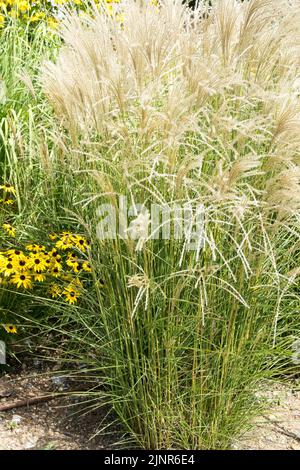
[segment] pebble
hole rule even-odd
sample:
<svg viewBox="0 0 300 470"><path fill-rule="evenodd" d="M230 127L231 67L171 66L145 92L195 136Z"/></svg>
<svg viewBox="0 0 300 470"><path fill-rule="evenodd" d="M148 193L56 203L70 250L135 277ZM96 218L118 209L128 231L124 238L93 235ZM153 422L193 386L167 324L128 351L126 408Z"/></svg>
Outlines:
<svg viewBox="0 0 300 470"><path fill-rule="evenodd" d="M299 428L295 430L294 433L297 437L298 438L300 439L300 428Z"/></svg>
<svg viewBox="0 0 300 470"><path fill-rule="evenodd" d="M12 425L16 425L20 424L20 423L22 419L23 418L19 415L15 414L12 416L11 423Z"/></svg>
<svg viewBox="0 0 300 470"><path fill-rule="evenodd" d="M26 442L24 446L25 449L31 449L35 447L38 441L38 439L36 438L32 438Z"/></svg>
<svg viewBox="0 0 300 470"><path fill-rule="evenodd" d="M300 450L300 445L294 444L292 444L291 447L292 450Z"/></svg>

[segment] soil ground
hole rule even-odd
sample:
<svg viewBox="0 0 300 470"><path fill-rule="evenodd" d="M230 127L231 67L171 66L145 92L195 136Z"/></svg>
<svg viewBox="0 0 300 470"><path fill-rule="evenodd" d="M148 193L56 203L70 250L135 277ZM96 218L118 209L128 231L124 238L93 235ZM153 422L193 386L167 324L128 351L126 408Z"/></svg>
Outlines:
<svg viewBox="0 0 300 470"><path fill-rule="evenodd" d="M300 450L300 387L295 383L284 384L273 383L268 386L263 393L263 397L267 400L267 407L269 410L267 413L257 417L254 421L251 431L247 432L238 442L234 443L233 448L244 450Z"/></svg>
<svg viewBox="0 0 300 470"><path fill-rule="evenodd" d="M23 364L22 370L15 370L9 374L0 375L0 406L10 403L30 398L44 396L50 393L62 393L66 396L61 396L50 401L35 404L0 412L0 450L74 450L113 449L120 447L120 434L113 428L104 433L97 434L100 422L105 424L107 420L113 421L107 408L102 408L86 413L87 407L90 403L86 403L86 399L81 392L76 392L78 385L77 381L66 378L58 372L54 372L51 368L36 368L31 364L27 366Z"/></svg>

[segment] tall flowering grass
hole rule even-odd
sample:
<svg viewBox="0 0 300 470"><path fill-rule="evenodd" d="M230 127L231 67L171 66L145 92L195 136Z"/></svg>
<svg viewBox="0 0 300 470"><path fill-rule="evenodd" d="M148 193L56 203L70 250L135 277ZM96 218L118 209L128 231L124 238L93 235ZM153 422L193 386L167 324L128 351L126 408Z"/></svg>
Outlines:
<svg viewBox="0 0 300 470"><path fill-rule="evenodd" d="M229 446L232 438L245 425L257 403L252 394L260 379L267 376L284 357L288 357L291 343L299 332L299 293L297 289L300 196L299 121L300 10L297 2L219 0L210 9L202 1L193 12L177 1L163 0L156 9L144 2L127 1L124 7L124 21L120 24L112 17L93 11L93 17L83 19L73 16L66 20L60 32L63 42L57 61L45 63L42 75L43 88L55 111L59 125L67 131L68 152L64 154L73 170L85 173L87 181L94 181L93 191L83 197L91 212L90 230L99 250L94 253L95 272L107 281L105 295L88 297L93 312L100 315L101 324L85 319L96 338L93 343L101 356L98 367L102 367L108 395L119 417L135 440L147 448L223 448ZM204 245L194 252L188 251L185 242L149 238L138 249L135 241L123 239L97 241L94 228L97 223L94 207L97 202L111 202L118 212L119 194L126 194L134 204L145 203L171 204L188 202L204 206Z"/></svg>

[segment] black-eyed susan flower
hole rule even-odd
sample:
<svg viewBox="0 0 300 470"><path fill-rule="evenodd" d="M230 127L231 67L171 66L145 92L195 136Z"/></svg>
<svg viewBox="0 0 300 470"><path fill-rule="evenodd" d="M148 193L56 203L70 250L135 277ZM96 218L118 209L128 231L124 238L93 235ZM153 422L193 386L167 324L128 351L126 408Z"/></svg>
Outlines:
<svg viewBox="0 0 300 470"><path fill-rule="evenodd" d="M76 236L73 236L75 246L80 250L85 252L88 246L88 245L87 241L85 237L78 235L74 235Z"/></svg>
<svg viewBox="0 0 300 470"><path fill-rule="evenodd" d="M10 236L15 237L16 235L15 229L13 228L11 224L7 223L4 223L2 226L3 228Z"/></svg>
<svg viewBox="0 0 300 470"><path fill-rule="evenodd" d="M54 259L58 262L60 262L62 258L60 254L57 250L58 249L53 249L47 253L49 257Z"/></svg>
<svg viewBox="0 0 300 470"><path fill-rule="evenodd" d="M11 324L4 324L3 326L7 333L14 334L18 333L17 332L17 329L15 325Z"/></svg>
<svg viewBox="0 0 300 470"><path fill-rule="evenodd" d="M15 273L15 269L11 261L6 260L6 261L3 266L1 264L0 271L0 272L4 274L5 277L8 277Z"/></svg>
<svg viewBox="0 0 300 470"><path fill-rule="evenodd" d="M76 303L80 294L78 291L71 286L68 286L68 287L64 289L63 293L65 297L65 299L69 304L73 304Z"/></svg>
<svg viewBox="0 0 300 470"><path fill-rule="evenodd" d="M63 231L60 236L63 237L71 237L73 236L72 232L68 231Z"/></svg>
<svg viewBox="0 0 300 470"><path fill-rule="evenodd" d="M55 247L62 250L66 250L74 247L74 240L72 234L68 232L63 232L60 238L56 243Z"/></svg>
<svg viewBox="0 0 300 470"><path fill-rule="evenodd" d="M43 252L45 250L45 246L40 244L28 244L27 246L26 244L26 249L34 254L41 252Z"/></svg>
<svg viewBox="0 0 300 470"><path fill-rule="evenodd" d="M1 188L4 192L14 194L14 195L16 194L16 190L15 190L14 186L11 185L7 183L8 184L0 185L0 190Z"/></svg>
<svg viewBox="0 0 300 470"><path fill-rule="evenodd" d="M60 277L62 271L62 267L61 263L57 262L56 261L52 267L51 266L50 272L52 276L56 277Z"/></svg>
<svg viewBox="0 0 300 470"><path fill-rule="evenodd" d="M47 266L47 268L50 268L52 265L54 261L55 260L51 259L47 254L45 257L45 262Z"/></svg>
<svg viewBox="0 0 300 470"><path fill-rule="evenodd" d="M16 249L9 249L11 250L7 250L5 253L5 254L10 256L13 255L18 256L24 253L20 250Z"/></svg>
<svg viewBox="0 0 300 470"><path fill-rule="evenodd" d="M47 268L46 258L44 254L40 252L36 253L37 254L30 253L28 260L28 267L32 269L34 271L38 273L40 273L46 270Z"/></svg>
<svg viewBox="0 0 300 470"><path fill-rule="evenodd" d="M53 232L49 234L49 237L52 241L57 239L58 237L59 236L55 233Z"/></svg>
<svg viewBox="0 0 300 470"><path fill-rule="evenodd" d="M31 278L31 277L28 273L24 272L25 273L17 273L12 276L11 281L14 284L16 284L17 288L24 287L25 289L29 289L32 287Z"/></svg>
<svg viewBox="0 0 300 470"><path fill-rule="evenodd" d="M84 261L82 265L83 270L87 272L91 272L92 271L90 263L86 261Z"/></svg>
<svg viewBox="0 0 300 470"><path fill-rule="evenodd" d="M12 205L16 202L12 199L8 198L9 199L0 199L0 203L6 205Z"/></svg>
<svg viewBox="0 0 300 470"><path fill-rule="evenodd" d="M79 261L76 261L71 265L73 272L77 273L81 272L83 268L82 267L83 263Z"/></svg>
<svg viewBox="0 0 300 470"><path fill-rule="evenodd" d="M72 253L68 253L68 256L66 262L67 266L71 267L72 268L74 267L72 266L78 262L78 256L77 258L76 254Z"/></svg>
<svg viewBox="0 0 300 470"><path fill-rule="evenodd" d="M27 271L28 267L29 269L28 257L22 253L20 251L20 254L13 254L11 255L12 259L12 263L14 267L17 272L22 272Z"/></svg>
<svg viewBox="0 0 300 470"><path fill-rule="evenodd" d="M5 265L6 261L6 258L1 252L0 257L0 269Z"/></svg>
<svg viewBox="0 0 300 470"><path fill-rule="evenodd" d="M46 276L42 273L36 272L38 273L34 274L34 281L40 282L44 282L46 278Z"/></svg>
<svg viewBox="0 0 300 470"><path fill-rule="evenodd" d="M57 298L61 295L62 291L60 287L56 284L54 283L50 285L49 290L49 294L50 294L52 298Z"/></svg>

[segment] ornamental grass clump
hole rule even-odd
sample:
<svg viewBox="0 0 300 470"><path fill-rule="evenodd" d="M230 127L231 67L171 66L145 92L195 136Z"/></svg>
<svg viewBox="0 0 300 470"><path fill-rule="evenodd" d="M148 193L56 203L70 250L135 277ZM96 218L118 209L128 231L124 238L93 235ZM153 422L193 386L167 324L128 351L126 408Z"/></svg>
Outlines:
<svg viewBox="0 0 300 470"><path fill-rule="evenodd" d="M123 21L103 12L93 11L92 17L69 16L60 32L64 43L55 62L45 62L42 74L43 88L55 112L57 122L64 130L64 158L78 177L85 175L88 192L82 195L82 202L91 212L87 221L93 242L94 289L86 297L90 313L78 317L95 350L93 364L102 377L109 400L134 442L146 448L228 448L260 404L254 393L261 379L272 375L291 362L292 344L299 334L299 287L300 125L300 6L298 1L256 0L245 1L229 0L214 1L212 7L201 1L194 11L175 0L162 0L158 5L131 1L123 2ZM202 225L201 236L191 241L191 233L177 238L173 227L164 236L153 232L151 214L152 205L169 208L171 220L174 206L181 207L201 208ZM110 237L103 237L103 213L101 203L111 206ZM132 222L124 229L122 197L132 206L124 213ZM179 211L176 224L184 222L184 215ZM105 288L98 289L98 279L105 279ZM160 222L160 231L168 220Z"/></svg>

